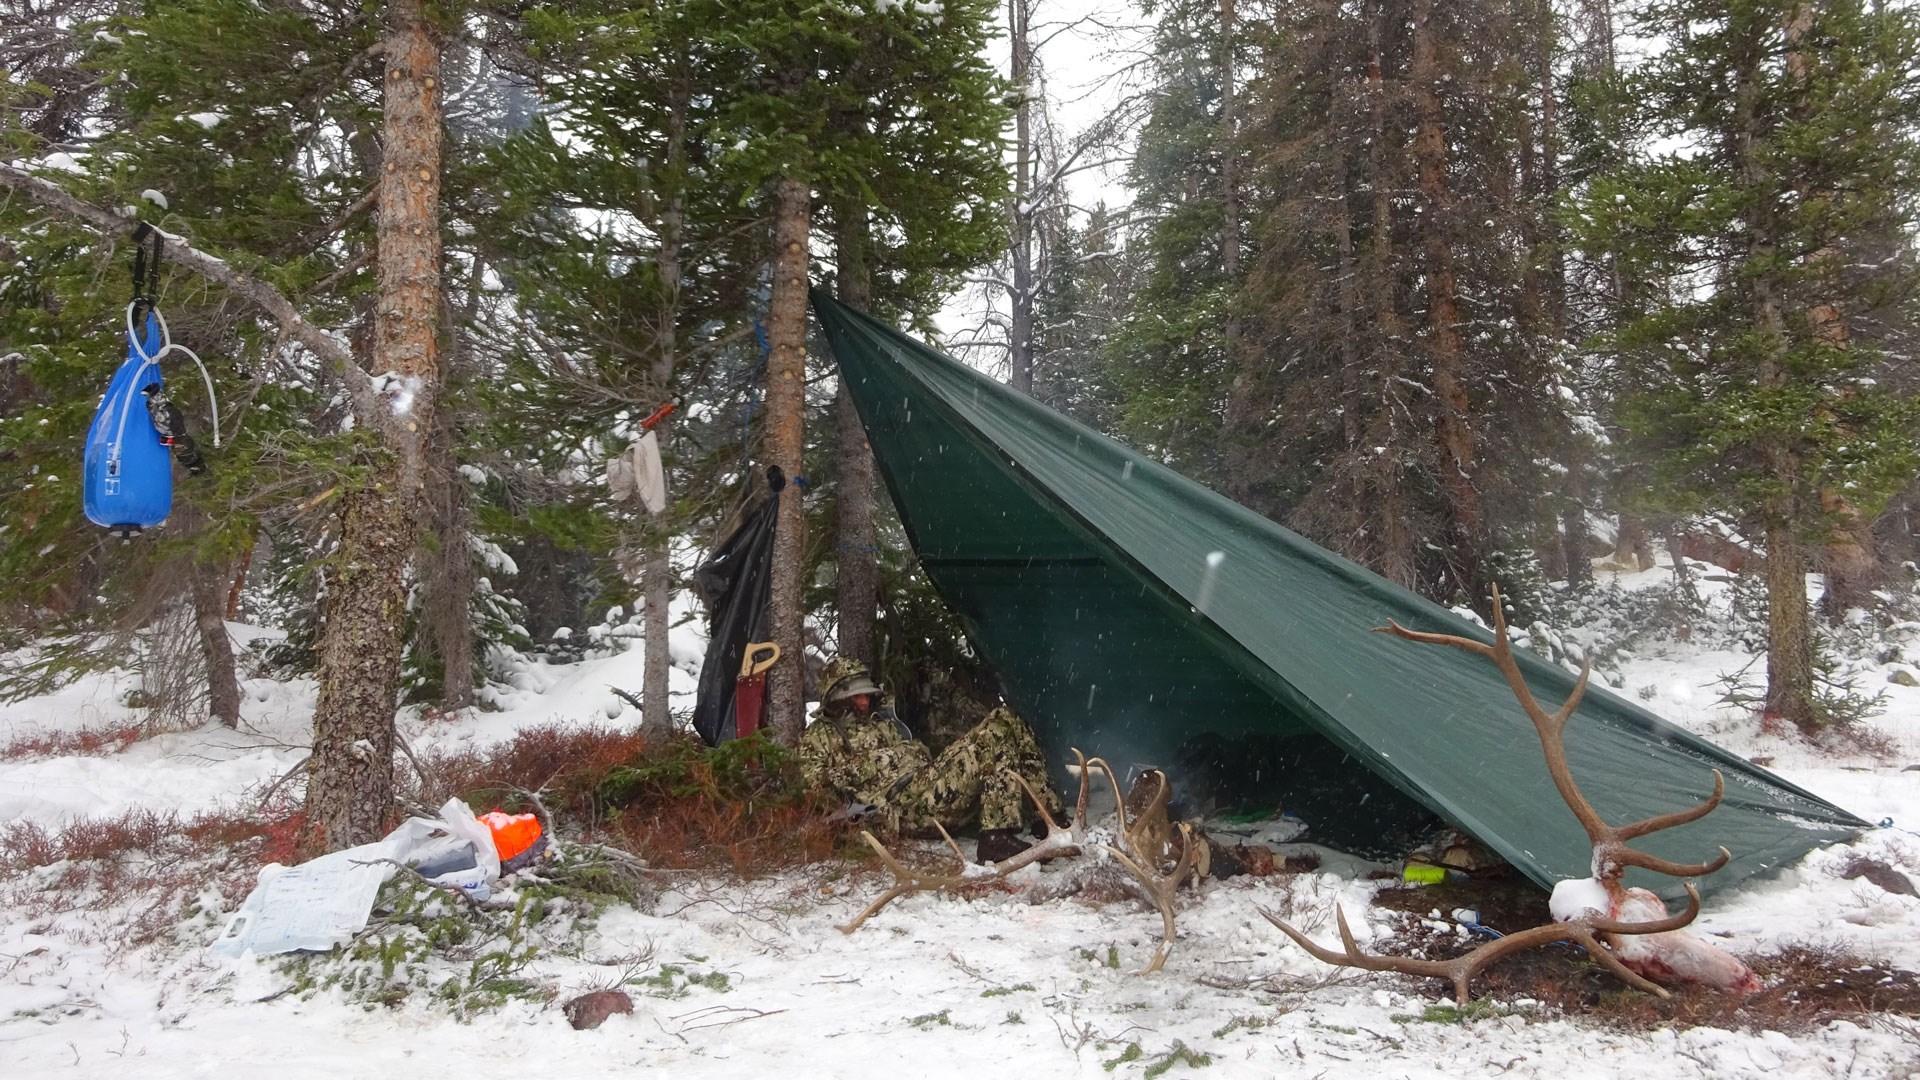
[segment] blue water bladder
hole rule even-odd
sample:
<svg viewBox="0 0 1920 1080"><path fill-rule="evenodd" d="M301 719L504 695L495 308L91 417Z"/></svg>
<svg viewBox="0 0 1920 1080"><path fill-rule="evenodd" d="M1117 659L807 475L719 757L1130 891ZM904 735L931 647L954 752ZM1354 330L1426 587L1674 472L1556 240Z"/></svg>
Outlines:
<svg viewBox="0 0 1920 1080"><path fill-rule="evenodd" d="M129 531L161 525L170 513L173 491L171 456L150 416L144 390L161 387L162 379L157 360L163 349L162 330L157 315L149 310L141 340L134 338L129 319L129 354L115 374L94 416L86 441L83 473L85 514L93 523L112 529Z"/></svg>

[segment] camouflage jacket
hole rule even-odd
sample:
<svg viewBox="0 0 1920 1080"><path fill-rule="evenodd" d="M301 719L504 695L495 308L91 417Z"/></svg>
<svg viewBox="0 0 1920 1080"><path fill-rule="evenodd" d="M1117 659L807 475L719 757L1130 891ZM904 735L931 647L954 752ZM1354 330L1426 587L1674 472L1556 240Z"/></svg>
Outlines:
<svg viewBox="0 0 1920 1080"><path fill-rule="evenodd" d="M864 717L848 712L818 717L805 731L800 749L806 781L851 801L880 804L905 785L932 761L926 746L911 739L890 708L883 707Z"/></svg>

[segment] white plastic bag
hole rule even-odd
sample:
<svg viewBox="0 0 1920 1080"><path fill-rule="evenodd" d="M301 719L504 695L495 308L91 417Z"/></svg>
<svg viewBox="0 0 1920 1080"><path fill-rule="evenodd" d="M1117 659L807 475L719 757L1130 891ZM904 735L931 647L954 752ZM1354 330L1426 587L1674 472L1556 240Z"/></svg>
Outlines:
<svg viewBox="0 0 1920 1080"><path fill-rule="evenodd" d="M660 514L666 508L666 491L663 465L656 434L649 429L619 456L609 460L607 474L610 491L616 501L640 502L651 514Z"/></svg>

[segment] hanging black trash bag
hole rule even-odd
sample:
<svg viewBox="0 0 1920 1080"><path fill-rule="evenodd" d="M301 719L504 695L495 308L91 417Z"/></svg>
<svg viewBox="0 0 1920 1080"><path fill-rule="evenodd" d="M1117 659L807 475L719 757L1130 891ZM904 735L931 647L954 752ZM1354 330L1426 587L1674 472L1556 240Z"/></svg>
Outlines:
<svg viewBox="0 0 1920 1080"><path fill-rule="evenodd" d="M770 589L775 527L781 493L787 482L779 467L767 468L769 495L695 572L696 586L708 605L710 638L701 671L693 720L694 730L710 747L739 736L736 690L748 644L766 641L770 625Z"/></svg>

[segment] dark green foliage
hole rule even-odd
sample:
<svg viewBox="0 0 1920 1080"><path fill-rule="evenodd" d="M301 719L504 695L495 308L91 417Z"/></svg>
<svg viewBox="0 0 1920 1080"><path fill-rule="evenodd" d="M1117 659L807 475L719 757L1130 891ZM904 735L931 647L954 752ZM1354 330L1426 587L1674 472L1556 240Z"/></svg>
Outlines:
<svg viewBox="0 0 1920 1080"><path fill-rule="evenodd" d="M1644 117L1647 137L1688 143L1688 150L1642 151L1593 176L1567 220L1578 241L1616 262L1620 276L1640 284L1638 309L1602 341L1617 362L1618 417L1630 440L1625 451L1650 469L1635 502L1651 511L1722 511L1754 529L1784 516L1803 538L1818 542L1828 529L1817 494L1835 489L1870 516L1915 474L1916 407L1884 349L1884 329L1910 320L1916 268L1910 244L1895 240L1913 220L1920 102L1911 62L1920 45L1912 12L1896 8L1873 14L1857 1L1807 6L1784 0L1649 3L1639 10L1642 31L1674 35L1675 45L1620 83L1608 114ZM1786 39L1790 16L1804 8L1809 16L1798 50ZM1844 326L1823 333L1817 312L1831 304Z"/></svg>
<svg viewBox="0 0 1920 1080"><path fill-rule="evenodd" d="M709 748L692 739L675 739L649 753L640 762L611 769L597 787L604 804L618 808L649 800L704 798L717 801L791 804L805 797L806 791L800 779L798 758L763 733L759 733Z"/></svg>
<svg viewBox="0 0 1920 1080"><path fill-rule="evenodd" d="M100 391L126 351L123 308L131 294L131 249L122 237L98 237L13 202L0 211L0 235L18 259L0 284L0 352L17 352L0 406L0 509L9 526L0 540L0 596L10 628L34 634L57 630L105 665L138 660L115 637L184 602L185 569L191 562L233 568L263 527L306 550L281 566L289 572L309 561L326 512L312 513L314 496L357 482L371 441L342 427L337 381L258 318L200 279L175 271L160 278L156 294L176 339L204 357L216 382L225 447L212 449L207 399L196 370L176 357L162 366L212 469L204 479L179 478L170 526L123 547L79 516L81 440ZM359 9L272 10L220 0L172 0L72 27L77 40L88 40L82 69L99 87L89 120L100 132L64 185L83 198L135 212L294 296L311 319L345 326L357 301L356 278L342 272L364 245L365 220L342 215L365 188L343 136L372 122L380 69L363 55L376 29ZM32 158L47 152L29 130L0 132ZM77 659L45 674L65 678L86 667Z"/></svg>
<svg viewBox="0 0 1920 1080"><path fill-rule="evenodd" d="M1120 378L1130 365L1117 360L1110 342L1127 314L1128 289L1122 276L1126 263L1118 249L1122 233L1103 206L1094 210L1083 228L1066 223L1049 245L1048 273L1035 300L1035 397L1057 410L1103 432L1120 433Z"/></svg>
<svg viewBox="0 0 1920 1080"><path fill-rule="evenodd" d="M1240 282L1227 280L1223 272L1220 110L1220 36L1216 4L1182 1L1160 7L1155 35L1151 105L1127 179L1135 194L1134 215L1146 223L1126 244L1132 290L1118 324L1112 327L1107 373L1119 398L1117 432L1162 461L1216 485L1223 481L1223 415L1235 361L1226 355L1222 326Z"/></svg>

